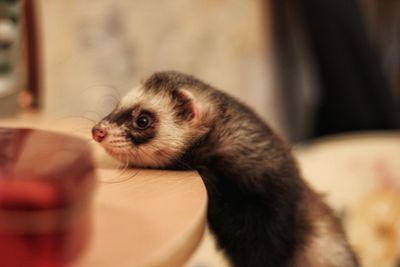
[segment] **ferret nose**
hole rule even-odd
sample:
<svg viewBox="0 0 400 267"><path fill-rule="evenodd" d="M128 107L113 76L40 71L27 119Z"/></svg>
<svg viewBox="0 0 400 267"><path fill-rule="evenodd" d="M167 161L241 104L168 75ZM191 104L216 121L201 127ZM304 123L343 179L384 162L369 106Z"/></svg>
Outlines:
<svg viewBox="0 0 400 267"><path fill-rule="evenodd" d="M98 142L102 142L105 138L107 135L107 131L103 128L99 126L94 126L92 129L92 136L94 140Z"/></svg>

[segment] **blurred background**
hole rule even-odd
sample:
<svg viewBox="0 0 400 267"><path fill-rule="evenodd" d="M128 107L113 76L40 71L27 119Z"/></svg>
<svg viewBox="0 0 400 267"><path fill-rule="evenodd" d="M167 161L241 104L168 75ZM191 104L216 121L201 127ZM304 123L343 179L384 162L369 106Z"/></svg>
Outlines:
<svg viewBox="0 0 400 267"><path fill-rule="evenodd" d="M35 110L50 115L75 116L97 120L109 112L121 96L152 72L162 70L175 70L192 74L222 90L235 96L251 106L291 143L296 144L296 152L305 175L316 188L327 193L327 199L343 217L350 237L365 266L399 266L400 262L400 133L400 1L386 0L193 0L150 1L146 0L25 0L0 0L0 116Z"/></svg>
<svg viewBox="0 0 400 267"><path fill-rule="evenodd" d="M1 82L7 81L23 92L22 107L31 105L48 113L66 114L99 118L108 112L119 98L152 72L160 70L176 70L192 74L237 97L256 109L274 128L292 142L296 142L320 136L343 132L383 129L398 129L400 124L399 106L400 98L399 14L400 6L397 1L357 0L315 0L293 1L256 0L252 1L228 0L187 1L179 0L165 2L138 0L107 0L85 1L38 0L34 1L1 0L0 48ZM0 90L4 95L10 85L5 83Z"/></svg>

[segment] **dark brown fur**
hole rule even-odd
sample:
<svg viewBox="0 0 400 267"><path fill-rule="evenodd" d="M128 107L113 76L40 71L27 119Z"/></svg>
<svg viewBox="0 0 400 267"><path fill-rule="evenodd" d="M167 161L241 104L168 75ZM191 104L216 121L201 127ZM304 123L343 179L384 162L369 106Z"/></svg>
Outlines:
<svg viewBox="0 0 400 267"><path fill-rule="evenodd" d="M322 219L328 221L332 232L344 237L340 224L331 211L301 177L296 163L287 144L277 137L264 121L248 107L233 98L190 76L175 72L161 72L153 75L143 83L145 91L164 97L170 97L175 106L176 123L188 123L194 115L193 105L200 105L204 100L214 110L200 121L205 130L201 135L192 139L178 157L166 167L176 169L197 169L205 183L209 195L208 214L209 227L216 236L220 248L224 250L233 265L239 267L314 267L309 256L308 246L317 233L314 222ZM339 267L358 266L347 244L345 248L351 256L347 266L325 266L328 267ZM183 88L191 92L195 97L194 103L178 91Z"/></svg>

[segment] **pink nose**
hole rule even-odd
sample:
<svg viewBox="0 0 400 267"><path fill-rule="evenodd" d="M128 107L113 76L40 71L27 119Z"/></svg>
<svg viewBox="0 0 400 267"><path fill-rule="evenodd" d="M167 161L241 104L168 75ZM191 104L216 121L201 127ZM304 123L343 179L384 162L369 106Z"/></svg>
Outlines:
<svg viewBox="0 0 400 267"><path fill-rule="evenodd" d="M102 142L105 138L107 135L107 131L99 126L95 126L94 128L93 126L92 133L93 139L98 142Z"/></svg>

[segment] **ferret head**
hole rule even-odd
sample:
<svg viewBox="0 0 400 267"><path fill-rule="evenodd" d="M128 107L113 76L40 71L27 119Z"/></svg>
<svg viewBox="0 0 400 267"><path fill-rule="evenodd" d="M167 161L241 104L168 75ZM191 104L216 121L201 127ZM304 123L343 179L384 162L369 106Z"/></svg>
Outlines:
<svg viewBox="0 0 400 267"><path fill-rule="evenodd" d="M200 82L189 76L173 72L162 72L154 74L139 86L124 96L112 112L93 127L92 132L93 138L102 145L109 154L122 162L144 167L163 167L172 163L182 155L186 148L205 131L200 122L202 116L200 106L195 104L194 96L190 89Z"/></svg>

